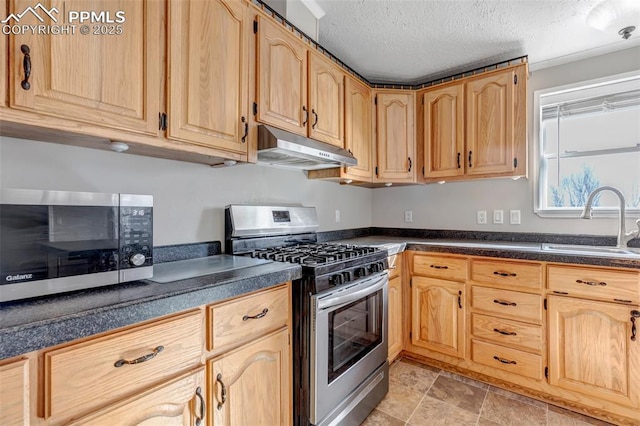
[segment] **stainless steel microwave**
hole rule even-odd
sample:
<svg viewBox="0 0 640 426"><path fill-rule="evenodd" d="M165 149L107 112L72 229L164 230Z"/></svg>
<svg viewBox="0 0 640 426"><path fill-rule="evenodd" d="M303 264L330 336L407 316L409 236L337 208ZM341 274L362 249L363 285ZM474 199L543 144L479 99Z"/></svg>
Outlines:
<svg viewBox="0 0 640 426"><path fill-rule="evenodd" d="M4 189L0 191L0 302L9 301L113 284L153 277L153 197L148 195L116 194L36 190Z"/></svg>

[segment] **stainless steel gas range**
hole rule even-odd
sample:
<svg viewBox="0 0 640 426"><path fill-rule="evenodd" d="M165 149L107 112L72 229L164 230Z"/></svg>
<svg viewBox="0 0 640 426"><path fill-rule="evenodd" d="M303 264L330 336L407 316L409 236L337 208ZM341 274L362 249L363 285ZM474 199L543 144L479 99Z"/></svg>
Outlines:
<svg viewBox="0 0 640 426"><path fill-rule="evenodd" d="M346 245L318 243L315 232L318 226L315 208L233 205L226 207L226 253L301 264L304 278L293 282L293 336L294 424L303 426L314 425L359 425L388 392L387 337L387 294L388 290L387 253L379 249Z"/></svg>

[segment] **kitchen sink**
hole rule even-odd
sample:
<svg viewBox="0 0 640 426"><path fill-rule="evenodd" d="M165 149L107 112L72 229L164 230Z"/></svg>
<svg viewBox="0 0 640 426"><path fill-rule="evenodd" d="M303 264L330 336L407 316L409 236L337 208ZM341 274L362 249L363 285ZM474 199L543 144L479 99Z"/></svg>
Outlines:
<svg viewBox="0 0 640 426"><path fill-rule="evenodd" d="M430 245L458 247L479 248L491 249L506 250L531 251L536 251L540 250L540 243L527 243L505 242L483 242L475 241L449 240L447 241L430 241L424 244Z"/></svg>
<svg viewBox="0 0 640 426"><path fill-rule="evenodd" d="M607 246L574 245L554 244L545 244L541 247L543 251L589 256L612 257L620 257L636 259L640 259L640 248L633 248L629 247L623 248Z"/></svg>

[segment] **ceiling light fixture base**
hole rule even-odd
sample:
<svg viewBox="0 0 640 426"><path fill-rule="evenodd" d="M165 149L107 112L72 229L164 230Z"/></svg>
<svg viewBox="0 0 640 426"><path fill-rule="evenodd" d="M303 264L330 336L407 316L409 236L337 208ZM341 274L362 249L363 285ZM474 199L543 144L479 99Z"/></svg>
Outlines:
<svg viewBox="0 0 640 426"><path fill-rule="evenodd" d="M636 28L635 26L628 26L623 28L618 31L618 34L622 36L622 38L626 40L630 38L632 34L633 30L634 32Z"/></svg>

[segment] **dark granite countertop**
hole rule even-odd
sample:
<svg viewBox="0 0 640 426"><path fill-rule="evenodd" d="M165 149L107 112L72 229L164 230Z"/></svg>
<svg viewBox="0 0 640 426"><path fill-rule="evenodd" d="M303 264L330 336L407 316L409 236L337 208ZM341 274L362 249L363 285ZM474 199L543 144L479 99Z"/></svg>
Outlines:
<svg viewBox="0 0 640 426"><path fill-rule="evenodd" d="M405 250L409 250L467 255L552 262L629 268L640 269L640 259L573 254L543 250L540 242L495 241L485 240L436 239L430 238L417 238L398 236L376 235L352 238L333 241L338 243L374 246L388 250L391 255Z"/></svg>
<svg viewBox="0 0 640 426"><path fill-rule="evenodd" d="M29 300L0 304L0 360L111 330L160 317L262 289L301 277L301 267L294 264L274 262L267 264L163 284L145 280Z"/></svg>

